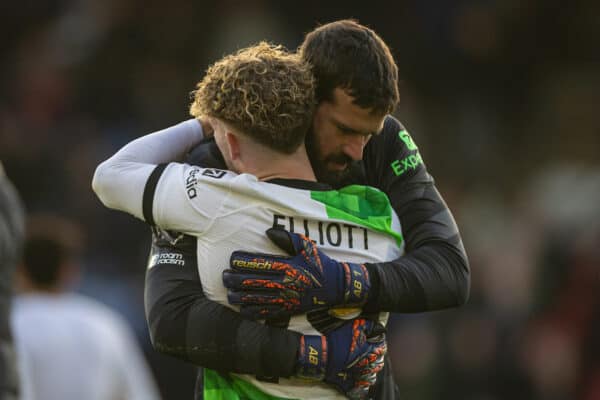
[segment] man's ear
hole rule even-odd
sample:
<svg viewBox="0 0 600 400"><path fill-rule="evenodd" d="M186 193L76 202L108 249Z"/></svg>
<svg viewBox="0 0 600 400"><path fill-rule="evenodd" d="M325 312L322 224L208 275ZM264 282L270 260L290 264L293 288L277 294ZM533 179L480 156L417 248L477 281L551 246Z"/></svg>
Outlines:
<svg viewBox="0 0 600 400"><path fill-rule="evenodd" d="M226 134L226 138L228 145L228 147L229 157L232 162L234 161L238 161L240 156L240 146L239 139L234 133L228 132Z"/></svg>

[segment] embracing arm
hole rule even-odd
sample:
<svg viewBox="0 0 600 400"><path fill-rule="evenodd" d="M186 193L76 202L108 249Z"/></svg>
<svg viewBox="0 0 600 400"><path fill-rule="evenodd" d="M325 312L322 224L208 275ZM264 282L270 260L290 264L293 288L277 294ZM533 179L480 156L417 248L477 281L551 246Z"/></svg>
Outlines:
<svg viewBox="0 0 600 400"><path fill-rule="evenodd" d="M145 299L147 319L153 345L157 350L195 364L220 371L255 374L266 376L290 376L293 372L301 335L288 330L267 326L257 322L243 319L240 315L229 308L208 299L202 289L196 261L196 238L189 236L180 236L176 243L165 238L164 232L157 232L157 237L152 247L150 263L146 276Z"/></svg>
<svg viewBox="0 0 600 400"><path fill-rule="evenodd" d="M344 293L326 304L332 307L361 305L366 312L423 312L458 306L466 302L469 294L470 276L468 261L456 224L448 208L434 185L433 179L427 172L417 147L398 121L387 116L383 131L377 136L372 138L365 149L363 166L365 175L359 180L385 192L400 221L405 242L405 255L393 261L367 264L366 284L352 285L352 279L324 279L317 289L327 293L339 292ZM278 276L267 271L258 270L249 272L230 261L230 270L224 283L229 290L229 303L241 305L242 313L258 318L268 315L288 315L322 306L313 302L312 291L295 284L293 280L282 280ZM299 273L307 268L301 260L289 260L290 268ZM265 261L275 262L279 257L273 255L247 254L243 257L253 257ZM289 305L296 297L305 307L298 309ZM364 288L355 292L360 296L349 296L357 288ZM330 264L345 265L337 261L330 259ZM327 258L317 249L320 259Z"/></svg>
<svg viewBox="0 0 600 400"><path fill-rule="evenodd" d="M449 209L435 187L433 178L428 174L418 149L408 134L396 119L388 117L380 137L374 138L365 151L365 167L368 183L381 189L389 196L392 205L398 215L402 225L406 254L397 260L383 263L367 264L371 279L371 289L365 309L370 311L419 312L436 310L463 305L467 300L470 286L470 272L468 260L457 226Z"/></svg>
<svg viewBox="0 0 600 400"><path fill-rule="evenodd" d="M333 330L325 336L305 335L242 318L239 313L207 299L202 291L196 261L196 238L182 235L173 240L168 233L156 231L157 238L154 243L146 278L145 305L152 343L157 350L198 365L223 372L244 373L267 377L288 377L294 375L310 380L327 382L351 398L364 398L375 382L375 377L384 367L383 359L387 350L385 338L371 321L356 319Z"/></svg>

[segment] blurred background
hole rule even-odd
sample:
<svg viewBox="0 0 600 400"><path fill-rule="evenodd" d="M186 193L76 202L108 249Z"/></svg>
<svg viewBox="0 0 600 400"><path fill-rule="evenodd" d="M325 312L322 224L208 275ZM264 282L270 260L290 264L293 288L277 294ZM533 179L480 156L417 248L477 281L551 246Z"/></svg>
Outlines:
<svg viewBox="0 0 600 400"><path fill-rule="evenodd" d="M390 350L398 383L405 399L600 399L600 203L600 2L593 0L456 0L287 2L260 0L206 2L113 0L45 1L22 0L1 3L0 160L18 189L29 213L53 213L79 223L85 235L85 247L79 259L83 272L76 290L98 299L123 314L137 333L165 399L192 398L195 369L151 350L143 313L143 279L150 240L149 228L129 216L103 208L90 189L94 168L129 140L187 119L188 95L209 64L229 52L264 38L296 49L305 34L318 24L351 17L376 30L391 48L399 67L401 102L395 114L413 135L429 170L457 219L472 266L471 301L460 309L415 315L393 315L390 327Z"/></svg>

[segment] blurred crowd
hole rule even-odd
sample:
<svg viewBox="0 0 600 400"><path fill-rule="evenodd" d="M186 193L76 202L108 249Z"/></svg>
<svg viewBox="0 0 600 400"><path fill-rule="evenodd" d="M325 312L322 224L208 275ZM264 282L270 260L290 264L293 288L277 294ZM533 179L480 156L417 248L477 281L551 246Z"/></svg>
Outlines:
<svg viewBox="0 0 600 400"><path fill-rule="evenodd" d="M81 279L76 288L118 310L131 323L146 353L164 398L192 398L195 368L151 351L143 313L143 279L151 232L142 222L102 207L90 189L94 167L131 139L187 119L189 93L212 60L265 38L293 49L316 24L352 16L377 31L392 49L401 74L401 102L395 115L406 125L459 224L472 268L471 300L463 308L427 314L392 315L389 345L397 380L406 399L583 399L600 399L600 208L600 125L597 121L600 93L600 1L587 0L564 2L553 0L486 0L367 2L281 2L261 0L211 2L111 0L5 2L1 7L2 23L0 94L0 160L21 195L29 213L52 213L79 223L85 235L85 249L80 253Z"/></svg>

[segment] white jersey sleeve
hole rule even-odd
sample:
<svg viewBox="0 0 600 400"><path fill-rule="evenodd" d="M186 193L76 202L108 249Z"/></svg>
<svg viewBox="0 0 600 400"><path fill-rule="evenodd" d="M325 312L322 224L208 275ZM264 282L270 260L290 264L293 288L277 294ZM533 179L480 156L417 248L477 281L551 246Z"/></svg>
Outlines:
<svg viewBox="0 0 600 400"><path fill-rule="evenodd" d="M146 183L157 165L174 161L182 160L186 153L203 138L202 126L196 119L191 119L171 127L139 138L129 143L110 158L98 166L95 172L92 183L93 189L105 206L127 212L138 218L143 218L143 199Z"/></svg>

